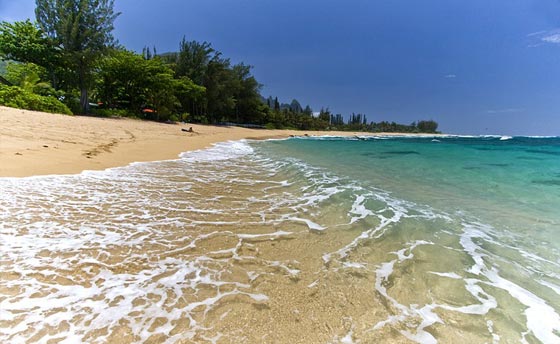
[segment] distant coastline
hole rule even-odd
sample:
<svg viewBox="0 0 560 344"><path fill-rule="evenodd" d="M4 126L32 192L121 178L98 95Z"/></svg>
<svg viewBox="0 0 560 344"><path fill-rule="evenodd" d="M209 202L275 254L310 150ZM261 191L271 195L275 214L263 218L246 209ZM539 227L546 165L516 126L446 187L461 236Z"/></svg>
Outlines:
<svg viewBox="0 0 560 344"><path fill-rule="evenodd" d="M169 124L124 118L104 118L77 116L68 116L4 107L0 106L0 121L4 124L0 130L0 177L23 177L54 174L73 174L88 170L99 170L126 165L135 162L175 159L183 152L207 148L214 143L233 140L252 139L287 138L291 136L325 136L358 136L415 135L419 134L373 133L353 131L313 131L250 129L240 127L187 124ZM192 128L193 132L183 131ZM431 136L435 134L425 134Z"/></svg>

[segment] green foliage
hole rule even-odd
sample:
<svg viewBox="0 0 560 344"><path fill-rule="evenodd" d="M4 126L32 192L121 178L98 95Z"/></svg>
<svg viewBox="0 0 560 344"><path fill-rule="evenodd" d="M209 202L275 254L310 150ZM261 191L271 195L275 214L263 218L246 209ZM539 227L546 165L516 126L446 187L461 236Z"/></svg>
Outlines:
<svg viewBox="0 0 560 344"><path fill-rule="evenodd" d="M88 112L89 96L88 92L94 82L92 73L96 62L103 54L108 46L113 45L115 41L112 35L114 21L120 13L113 13L114 0L36 0L36 7L35 12L39 27L52 39L58 43L61 48L61 54L68 71L72 71L66 78L70 84L78 87L80 91L80 102L83 113Z"/></svg>
<svg viewBox="0 0 560 344"><path fill-rule="evenodd" d="M414 122L409 125L405 125L392 122L383 121L377 123L373 122L366 126L368 131L381 132L390 132L413 133L438 133L437 131L438 123L432 120L427 121L419 121L418 123Z"/></svg>
<svg viewBox="0 0 560 344"><path fill-rule="evenodd" d="M47 36L37 25L28 20L24 21L10 23L4 22L0 24L0 57L23 63L31 63L42 67L45 71L40 75L42 80L49 80L52 85L56 88L58 84L58 80L57 71L62 69L60 66L62 62L60 51L55 41ZM1 69L0 74L4 74ZM8 65L5 63L4 68Z"/></svg>
<svg viewBox="0 0 560 344"><path fill-rule="evenodd" d="M4 22L0 23L0 54L3 58L23 62L30 62L42 66L46 68L53 65L56 61L58 54L54 44L54 41L45 36L44 32L35 24L28 20L24 21L17 21L12 23Z"/></svg>
<svg viewBox="0 0 560 344"><path fill-rule="evenodd" d="M73 114L77 114L81 112L81 107L79 95L76 90L76 92L71 91L65 94L61 97L63 103L70 109Z"/></svg>
<svg viewBox="0 0 560 344"><path fill-rule="evenodd" d="M417 127L420 132L429 133L437 133L438 123L432 120L428 120L426 121L420 121L417 123Z"/></svg>
<svg viewBox="0 0 560 344"><path fill-rule="evenodd" d="M251 67L243 64L232 65L229 59L223 58L221 53L217 51L207 42L187 41L184 37L180 44L180 51L175 54L166 55L165 60L174 67L176 77L186 77L196 84L205 88L205 94L198 93L199 97L192 97L187 101L181 101L183 108L193 114L193 119L204 118L209 122L232 121L242 123L258 123L263 121L265 115L262 111L259 91L260 85L250 73Z"/></svg>
<svg viewBox="0 0 560 344"><path fill-rule="evenodd" d="M125 109L116 109L112 108L114 109L93 109L92 111L94 115L101 117L134 117L132 118L138 117L138 114L131 113L129 110Z"/></svg>
<svg viewBox="0 0 560 344"><path fill-rule="evenodd" d="M71 115L72 113L69 108L54 97L44 96L38 95L17 86L6 86L0 85L0 105L17 108L39 111Z"/></svg>
<svg viewBox="0 0 560 344"><path fill-rule="evenodd" d="M48 111L68 112L68 107L75 113L88 111L90 92L94 100L102 104L94 109L94 113L101 116L131 116L162 121L168 120L207 123L226 122L280 128L311 130L349 130L427 132L437 132L437 123L433 121L422 121L408 125L386 122L368 123L365 115L353 113L347 124L341 114L332 115L328 108L322 108L317 118L309 105L304 108L295 98L289 103L281 103L277 97L262 98L260 94L261 85L251 73L251 66L241 63L235 64L206 42L188 41L184 38L180 43L178 52L158 55L156 49L144 48L142 54L115 48L116 42L112 34L114 21L120 14L113 11L114 0L36 0L37 24L27 21L0 24L0 70L3 83L15 85L19 87L2 90L4 104ZM55 98L62 99L66 105L59 109L60 102ZM5 59L17 61L7 63Z"/></svg>
<svg viewBox="0 0 560 344"><path fill-rule="evenodd" d="M187 107L191 102L202 101L205 93L204 87L198 86L186 77L174 78L174 71L157 56L147 59L136 53L124 50L115 50L100 62L97 83L97 98L108 107L126 109L138 116L159 120L168 120L170 116L179 112L186 112ZM155 113L141 112L145 108L153 109Z"/></svg>
<svg viewBox="0 0 560 344"><path fill-rule="evenodd" d="M208 42L187 41L185 36L180 43L180 48L179 52L176 56L176 70L177 76L185 76L189 78L199 85L204 85L207 80L208 75L208 67L211 61L219 60L221 53L215 51Z"/></svg>
<svg viewBox="0 0 560 344"><path fill-rule="evenodd" d="M61 96L61 93L56 91L49 82L43 81L46 76L46 72L45 68L32 63L18 63L12 62L7 65L6 69L5 78L15 86L19 86L25 90L31 92L45 96L50 96L57 97Z"/></svg>
<svg viewBox="0 0 560 344"><path fill-rule="evenodd" d="M6 61L0 59L0 75L5 75L7 71L7 67L9 63L10 62Z"/></svg>

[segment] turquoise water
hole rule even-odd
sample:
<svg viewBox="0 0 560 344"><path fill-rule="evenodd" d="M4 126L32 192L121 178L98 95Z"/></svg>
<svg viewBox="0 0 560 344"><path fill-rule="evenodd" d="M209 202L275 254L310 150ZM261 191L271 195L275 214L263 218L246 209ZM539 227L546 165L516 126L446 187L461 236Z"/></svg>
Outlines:
<svg viewBox="0 0 560 344"><path fill-rule="evenodd" d="M474 276L483 277L475 283L482 287L491 285L508 293L508 297L502 299L488 291L488 299L497 302L481 313L489 315L498 310L513 318L517 316L510 307L514 304L524 311L528 328L517 336L504 336L502 340L529 340L527 335L534 335L533 341L560 342L560 179L560 138L502 137L454 137L418 138L349 138L296 139L264 143L263 151L276 157L290 156L344 177L367 189L379 189L389 193L392 198L409 202L403 211L410 213L416 209L448 217L445 224L436 223L431 216L410 225L405 219L398 219L390 231L420 231L416 235L411 233L399 239L404 247L427 241L430 245L443 247L458 239L460 249L467 254L455 262L444 252L430 252L412 266L433 265L434 270L445 268L439 272L466 281L466 289ZM401 304L396 297L394 304L410 312L410 304ZM530 324L548 323L550 327L532 328ZM431 286L424 286L416 292L431 293ZM361 257L352 262L361 264L369 260ZM403 287L401 292L414 292L409 288ZM429 341L425 336L415 338ZM384 274L377 270L377 278ZM373 249L378 245L368 243ZM448 261L443 265L438 260ZM481 294L472 293L476 298ZM495 334L494 341L500 337Z"/></svg>
<svg viewBox="0 0 560 344"><path fill-rule="evenodd" d="M224 142L206 150L184 153L176 160L142 163L101 171L89 171L76 175L0 179L0 342L185 343L556 343L560 342L560 138L462 137L398 138L296 138L285 140Z"/></svg>
<svg viewBox="0 0 560 344"><path fill-rule="evenodd" d="M365 140L333 138L311 139L297 139L285 141L268 142L265 147L280 156L285 155L294 157L368 185L383 189L407 200L428 205L446 212L464 212L487 223L509 228L513 231L547 241L557 250L560 246L560 138L540 138L518 137L504 139L499 137L440 137L436 138L378 138Z"/></svg>

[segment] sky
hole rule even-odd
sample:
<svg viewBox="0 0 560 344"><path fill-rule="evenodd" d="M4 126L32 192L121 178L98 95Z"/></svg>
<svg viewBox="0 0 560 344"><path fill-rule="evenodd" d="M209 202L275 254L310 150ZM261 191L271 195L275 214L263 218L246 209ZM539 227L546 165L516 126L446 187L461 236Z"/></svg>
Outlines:
<svg viewBox="0 0 560 344"><path fill-rule="evenodd" d="M139 51L146 46L155 46L158 52L178 51L180 39L207 41L235 63L242 62L253 66L253 74L262 85L262 96L277 96L281 102L289 103L295 97L304 107L307 103L317 112L322 106L347 116L353 112L366 114L368 121L393 121L406 124L423 119L432 119L438 122L443 132L459 134L560 135L560 0L345 0L285 0L281 1L265 0L115 0L115 10L122 13L115 22L115 36L127 49ZM34 0L0 0L0 20L12 21L34 18Z"/></svg>

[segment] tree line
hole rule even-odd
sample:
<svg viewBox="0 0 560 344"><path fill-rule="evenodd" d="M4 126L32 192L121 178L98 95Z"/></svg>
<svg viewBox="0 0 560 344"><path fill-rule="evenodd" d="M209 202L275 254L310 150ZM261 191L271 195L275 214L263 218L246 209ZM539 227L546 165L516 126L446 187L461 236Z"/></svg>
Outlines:
<svg viewBox="0 0 560 344"><path fill-rule="evenodd" d="M109 116L130 116L161 121L185 121L201 123L241 123L270 128L290 128L306 130L357 130L380 131L435 132L438 124L433 121L421 121L408 126L384 122L367 122L366 115L352 114L346 123L342 114L333 115L327 108L315 114L309 105L304 107L295 99L288 103L281 103L277 97L263 98L260 92L262 86L251 73L251 66L243 63L233 63L209 43L182 39L176 52L158 54L155 48L144 48L140 54L120 46L112 34L114 21L121 14L114 12L114 0L36 0L36 21L0 22L0 104L55 112Z"/></svg>

